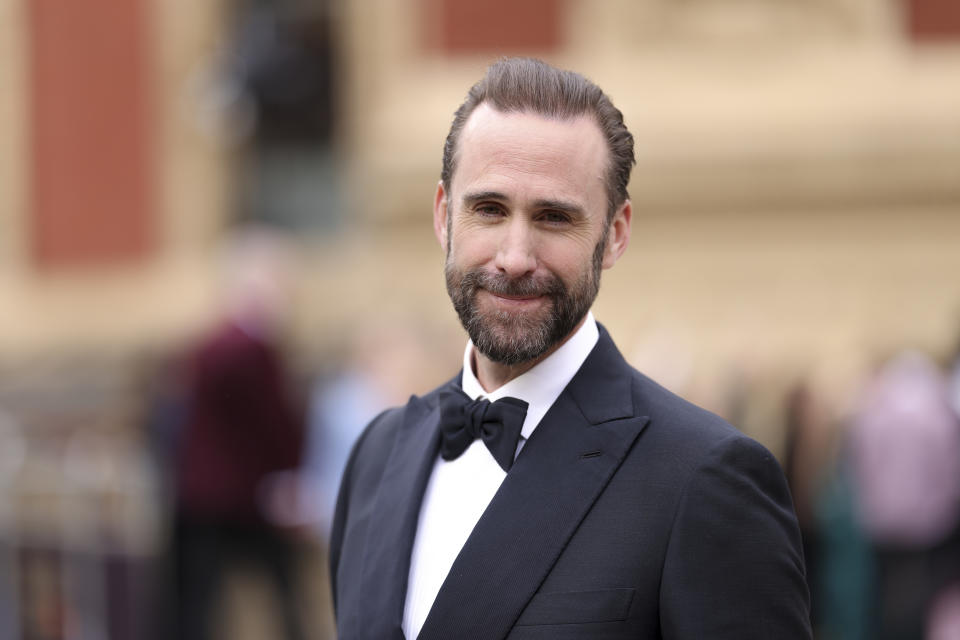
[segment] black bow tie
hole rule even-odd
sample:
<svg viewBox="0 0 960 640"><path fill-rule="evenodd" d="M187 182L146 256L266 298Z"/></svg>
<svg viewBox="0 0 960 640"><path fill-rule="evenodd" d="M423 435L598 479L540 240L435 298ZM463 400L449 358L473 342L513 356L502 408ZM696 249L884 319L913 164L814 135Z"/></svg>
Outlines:
<svg viewBox="0 0 960 640"><path fill-rule="evenodd" d="M444 460L453 460L460 456L475 439L480 438L504 471L509 471L513 463L528 404L516 398L504 397L492 403L486 399L471 400L465 393L458 389L441 391L439 401L440 411L441 455Z"/></svg>

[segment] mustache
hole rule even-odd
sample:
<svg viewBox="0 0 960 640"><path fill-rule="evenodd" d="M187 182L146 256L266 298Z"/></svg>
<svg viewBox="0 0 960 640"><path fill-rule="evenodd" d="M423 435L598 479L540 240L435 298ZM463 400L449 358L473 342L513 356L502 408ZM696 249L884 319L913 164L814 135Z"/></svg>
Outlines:
<svg viewBox="0 0 960 640"><path fill-rule="evenodd" d="M566 288L564 284L558 277L550 275L538 278L531 276L525 276L518 278L512 278L500 273L493 273L478 269L465 273L461 282L461 287L472 291L483 289L495 294L517 297L536 297L540 296L555 297L560 296L566 293Z"/></svg>

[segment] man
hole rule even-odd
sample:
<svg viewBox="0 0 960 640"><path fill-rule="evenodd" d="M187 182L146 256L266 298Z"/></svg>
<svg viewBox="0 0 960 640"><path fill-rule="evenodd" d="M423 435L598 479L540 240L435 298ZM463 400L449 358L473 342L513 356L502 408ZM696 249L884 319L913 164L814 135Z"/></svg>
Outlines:
<svg viewBox="0 0 960 640"><path fill-rule="evenodd" d="M238 566L254 565L268 580L277 595L278 612L287 640L305 638L297 605L296 573L297 551L289 532L278 527L270 512L271 503L286 497L270 491L272 477L298 467L302 446L302 415L294 399L279 345L289 289L284 244L279 236L261 229L249 229L231 239L223 266L225 311L223 319L196 346L189 357L184 420L177 450L175 533L179 630L175 637L184 640L204 640L215 637L216 612L225 577Z"/></svg>
<svg viewBox="0 0 960 640"><path fill-rule="evenodd" d="M331 542L333 592L340 639L562 639L566 638L777 639L809 638L808 603L799 533L783 474L770 453L715 416L684 402L630 367L589 311L598 289L601 269L612 267L628 246L632 212L626 189L633 160L633 142L619 112L601 90L581 76L529 59L506 59L491 66L457 112L444 149L443 170L434 201L434 230L445 253L447 290L469 336L462 373L438 389L374 419L356 445L343 478Z"/></svg>

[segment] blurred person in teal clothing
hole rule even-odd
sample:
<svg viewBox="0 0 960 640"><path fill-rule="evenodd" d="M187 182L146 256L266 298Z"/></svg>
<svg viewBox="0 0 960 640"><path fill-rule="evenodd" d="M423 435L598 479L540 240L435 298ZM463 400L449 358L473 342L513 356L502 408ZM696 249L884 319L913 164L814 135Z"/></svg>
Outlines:
<svg viewBox="0 0 960 640"><path fill-rule="evenodd" d="M960 578L960 424L951 410L945 376L929 358L916 352L903 352L885 363L865 386L850 423L838 469L820 495L817 506L822 544L816 602L819 606L824 638L868 638L880 640L919 640L928 637L927 620L938 593Z"/></svg>

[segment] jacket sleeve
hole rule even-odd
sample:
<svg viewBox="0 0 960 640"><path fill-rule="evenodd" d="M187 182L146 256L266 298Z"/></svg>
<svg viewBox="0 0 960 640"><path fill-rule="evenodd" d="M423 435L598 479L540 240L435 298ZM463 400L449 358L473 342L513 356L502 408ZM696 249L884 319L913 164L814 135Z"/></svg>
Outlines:
<svg viewBox="0 0 960 640"><path fill-rule="evenodd" d="M354 444L344 469L339 488L329 542L328 549L332 604L336 617L337 605L337 573L348 515L354 468L364 443L368 436L375 426L389 411L383 411L369 423Z"/></svg>
<svg viewBox="0 0 960 640"><path fill-rule="evenodd" d="M800 535L784 475L773 455L758 443L738 434L719 441L689 477L675 514L665 559L660 591L660 624L664 640L725 639L750 640L809 640L812 636L809 618L809 594L806 582Z"/></svg>

